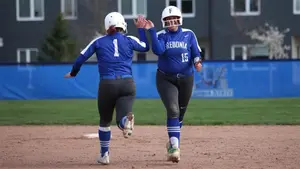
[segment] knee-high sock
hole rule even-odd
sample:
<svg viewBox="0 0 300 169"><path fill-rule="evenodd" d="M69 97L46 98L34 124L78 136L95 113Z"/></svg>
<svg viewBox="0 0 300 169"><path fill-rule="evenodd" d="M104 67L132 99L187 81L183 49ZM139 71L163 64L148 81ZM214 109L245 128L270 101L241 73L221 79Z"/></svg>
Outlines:
<svg viewBox="0 0 300 169"><path fill-rule="evenodd" d="M179 118L168 118L167 121L167 127L170 143L173 148L179 148L180 142L180 127Z"/></svg>
<svg viewBox="0 0 300 169"><path fill-rule="evenodd" d="M109 147L111 136L111 132L110 127L99 127L98 132L99 139L100 143L100 148L101 146L100 151L102 157L106 152L109 152Z"/></svg>

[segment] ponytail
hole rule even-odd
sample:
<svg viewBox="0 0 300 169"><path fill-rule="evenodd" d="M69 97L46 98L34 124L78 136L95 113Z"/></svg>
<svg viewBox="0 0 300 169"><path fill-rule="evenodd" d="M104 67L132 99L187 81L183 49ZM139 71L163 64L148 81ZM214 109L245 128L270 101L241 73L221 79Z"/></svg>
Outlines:
<svg viewBox="0 0 300 169"><path fill-rule="evenodd" d="M107 34L110 35L112 35L118 31L116 30L115 26L110 26L108 30L107 29Z"/></svg>
<svg viewBox="0 0 300 169"><path fill-rule="evenodd" d="M107 34L110 35L112 35L116 33L117 32L125 33L124 32L124 30L122 28L113 26L110 26L108 30L107 29Z"/></svg>

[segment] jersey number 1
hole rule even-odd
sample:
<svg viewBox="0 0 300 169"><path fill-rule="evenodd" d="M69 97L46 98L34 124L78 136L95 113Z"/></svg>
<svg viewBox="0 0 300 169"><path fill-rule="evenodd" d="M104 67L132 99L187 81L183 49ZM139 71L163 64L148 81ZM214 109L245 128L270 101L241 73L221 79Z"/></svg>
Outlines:
<svg viewBox="0 0 300 169"><path fill-rule="evenodd" d="M183 53L181 54L182 58L182 62L188 62L188 53Z"/></svg>
<svg viewBox="0 0 300 169"><path fill-rule="evenodd" d="M118 40L116 39L113 40L114 48L114 57L119 57L118 44Z"/></svg>

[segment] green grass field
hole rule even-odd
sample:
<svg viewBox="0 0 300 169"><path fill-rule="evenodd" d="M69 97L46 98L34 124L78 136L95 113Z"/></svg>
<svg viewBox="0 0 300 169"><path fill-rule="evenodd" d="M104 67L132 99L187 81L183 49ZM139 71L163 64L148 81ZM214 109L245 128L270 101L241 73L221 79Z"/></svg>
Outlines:
<svg viewBox="0 0 300 169"><path fill-rule="evenodd" d="M253 124L300 124L300 98L294 98L292 99L209 99L192 99L184 120L185 125L198 125ZM42 100L40 101L0 101L0 125L5 125L60 124L70 124L93 125L98 125L98 115L96 103L96 100ZM166 114L163 106L160 100L156 99L137 99L134 106L134 112L136 116L135 123L141 125L161 125L165 124L166 118Z"/></svg>

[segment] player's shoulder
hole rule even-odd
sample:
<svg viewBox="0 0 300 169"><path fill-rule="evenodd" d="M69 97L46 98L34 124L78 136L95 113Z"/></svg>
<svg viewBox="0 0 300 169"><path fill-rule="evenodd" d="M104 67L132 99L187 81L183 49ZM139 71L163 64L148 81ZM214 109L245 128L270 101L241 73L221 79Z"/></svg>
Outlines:
<svg viewBox="0 0 300 169"><path fill-rule="evenodd" d="M158 30L157 35L162 35L166 34L166 30L164 29L159 31Z"/></svg>
<svg viewBox="0 0 300 169"><path fill-rule="evenodd" d="M131 35L124 35L127 39L131 41L131 40L138 41L140 40L135 36Z"/></svg>
<svg viewBox="0 0 300 169"><path fill-rule="evenodd" d="M192 32L192 33L194 32L190 29L186 28L181 28L182 30L182 32Z"/></svg>
<svg viewBox="0 0 300 169"><path fill-rule="evenodd" d="M124 35L125 37L129 39L133 39L138 38L136 36L132 35Z"/></svg>
<svg viewBox="0 0 300 169"><path fill-rule="evenodd" d="M163 30L158 31L157 34L158 37L164 36L166 34L166 30L163 29Z"/></svg>
<svg viewBox="0 0 300 169"><path fill-rule="evenodd" d="M105 38L107 36L105 35L101 35L99 36L93 37L95 38L91 40L87 46L88 49L90 47L101 46L101 40Z"/></svg>
<svg viewBox="0 0 300 169"><path fill-rule="evenodd" d="M182 31L183 33L195 35L194 31L190 29L186 28L182 28Z"/></svg>
<svg viewBox="0 0 300 169"><path fill-rule="evenodd" d="M107 37L107 35L98 35L100 36L96 36L91 42L91 43L96 42L98 42L105 41L105 40Z"/></svg>
<svg viewBox="0 0 300 169"><path fill-rule="evenodd" d="M106 35L99 35L95 37L94 40L99 40L104 39L108 36Z"/></svg>

